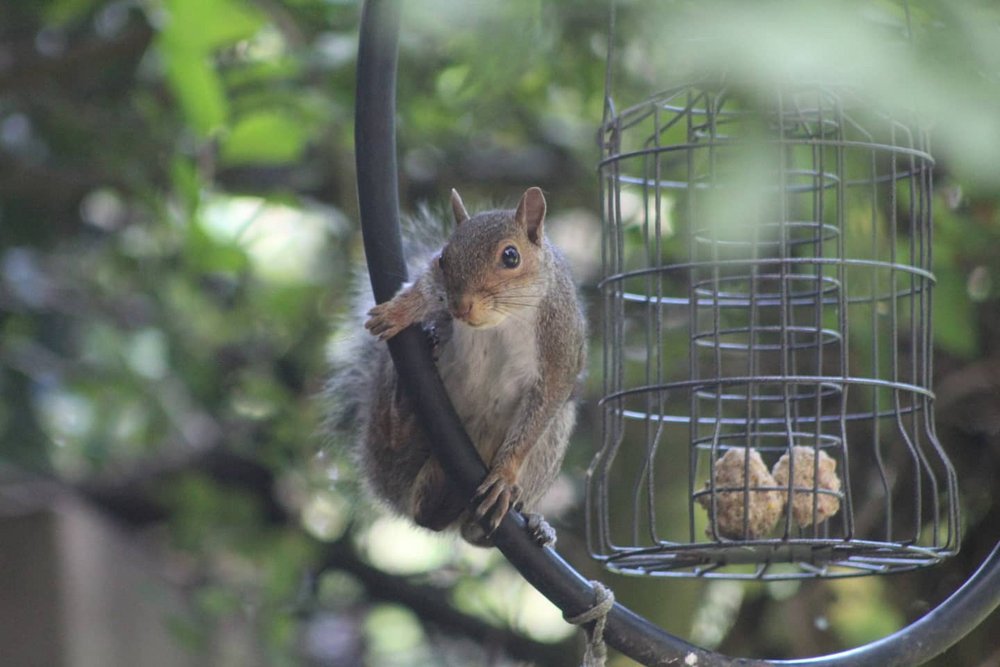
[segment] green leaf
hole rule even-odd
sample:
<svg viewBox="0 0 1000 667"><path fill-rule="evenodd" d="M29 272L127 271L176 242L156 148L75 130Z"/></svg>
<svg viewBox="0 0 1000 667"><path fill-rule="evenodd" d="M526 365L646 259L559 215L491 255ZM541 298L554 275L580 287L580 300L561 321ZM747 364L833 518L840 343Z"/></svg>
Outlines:
<svg viewBox="0 0 1000 667"><path fill-rule="evenodd" d="M158 43L165 61L167 79L190 124L201 137L206 137L224 125L228 116L228 104L222 80L213 60L214 51L251 37L264 25L263 17L251 8L231 0L167 0L166 7L168 18L159 36Z"/></svg>
<svg viewBox="0 0 1000 667"><path fill-rule="evenodd" d="M183 203L185 212L190 216L197 208L199 202L201 190L201 184L197 170L192 160L176 156L171 166L171 179L174 191Z"/></svg>
<svg viewBox="0 0 1000 667"><path fill-rule="evenodd" d="M264 23L262 16L247 3L239 3L232 0L167 0L166 4L169 20L161 34L162 38L176 50L200 52L204 54L253 36Z"/></svg>
<svg viewBox="0 0 1000 667"><path fill-rule="evenodd" d="M228 114L228 104L219 74L214 68L208 56L198 51L191 51L165 46L166 66L167 79L188 121L200 137L207 137L225 124Z"/></svg>
<svg viewBox="0 0 1000 667"><path fill-rule="evenodd" d="M235 125L222 144L221 156L223 161L229 164L279 164L297 161L302 155L309 137L309 127L299 119L285 112L277 110L268 110L255 112L242 117Z"/></svg>

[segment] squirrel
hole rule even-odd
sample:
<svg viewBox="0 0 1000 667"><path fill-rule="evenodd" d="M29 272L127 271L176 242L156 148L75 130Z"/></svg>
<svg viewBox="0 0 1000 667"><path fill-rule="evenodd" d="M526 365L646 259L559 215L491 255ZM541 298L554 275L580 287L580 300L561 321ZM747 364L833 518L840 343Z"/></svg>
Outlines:
<svg viewBox="0 0 1000 667"><path fill-rule="evenodd" d="M575 420L575 391L585 365L585 320L568 264L544 234L546 203L542 191L535 186L525 192L515 210L492 210L469 216L457 191L450 191L455 228L447 242L392 299L369 309L365 328L373 335L364 339L350 369L354 380L334 390L350 393L358 459L367 486L393 510L436 532L456 527L471 544L485 545L509 509L530 510L546 491L559 472ZM449 396L467 432L489 470L470 503L447 478L417 421L411 402L400 387L385 341L418 322L431 338L436 365ZM529 514L529 528L541 543L555 538L541 517Z"/></svg>

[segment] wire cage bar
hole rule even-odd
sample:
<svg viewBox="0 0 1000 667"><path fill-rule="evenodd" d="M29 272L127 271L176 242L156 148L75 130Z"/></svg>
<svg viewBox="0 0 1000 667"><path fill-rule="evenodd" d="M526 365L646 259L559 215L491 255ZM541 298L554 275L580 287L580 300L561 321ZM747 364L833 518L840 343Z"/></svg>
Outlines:
<svg viewBox="0 0 1000 667"><path fill-rule="evenodd" d="M591 554L613 570L634 574L769 579L848 576L903 571L932 564L957 551L959 526L956 475L935 434L931 359L932 161L927 136L915 123L872 110L846 88L802 84L751 94L721 82L676 87L618 113L610 99L600 138L604 227L603 262L603 441L588 475L587 535Z"/></svg>

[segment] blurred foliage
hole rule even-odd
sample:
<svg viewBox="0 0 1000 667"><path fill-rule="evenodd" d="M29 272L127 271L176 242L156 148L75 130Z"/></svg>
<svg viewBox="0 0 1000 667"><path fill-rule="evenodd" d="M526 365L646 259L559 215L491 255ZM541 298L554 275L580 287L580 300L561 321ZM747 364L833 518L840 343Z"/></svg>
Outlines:
<svg viewBox="0 0 1000 667"><path fill-rule="evenodd" d="M478 664L487 659L478 643L446 640L437 623L371 592L354 564L310 580L333 544L345 541L375 569L441 590L460 611L548 642L572 632L496 554L419 533L369 510L342 447L319 433L330 324L347 310L349 277L359 254L353 170L353 90L359 4L350 0L0 0L0 457L3 465L90 489L131 481L165 513L134 528L152 536L182 574L193 616L168 619L180 642L224 665L214 633L233 620L249 624L256 646L235 651L270 664L351 664L363 652L372 665ZM618 598L669 630L688 635L699 618L723 629L693 631L734 655L806 655L846 647L892 630L953 589L997 536L1000 511L988 496L1000 470L998 433L1000 358L1000 39L1000 11L988 0L899 2L621 2L616 3L615 103L626 107L675 82L721 69L762 89L792 77L847 79L885 108L915 107L933 126L938 155L935 264L939 279L935 315L943 406L980 406L968 415L953 407L939 417L966 483L970 542L944 573L905 575L887 586L875 580L803 585L706 591L702 582L650 583L603 574L586 556L579 510L553 513L563 554L581 570L611 583ZM509 199L535 183L549 192L554 235L575 246L574 260L592 292L597 195L595 129L603 112L608 2L451 2L405 3L398 109L401 182L406 206L440 202L456 186L470 203ZM563 510L578 506L597 417L586 410L560 486ZM995 649L987 627L937 664L975 664ZM204 467L205 454L222 450L252 464L251 469ZM336 646L309 638L334 621L343 632ZM600 385L599 354L592 355L589 397Z"/></svg>

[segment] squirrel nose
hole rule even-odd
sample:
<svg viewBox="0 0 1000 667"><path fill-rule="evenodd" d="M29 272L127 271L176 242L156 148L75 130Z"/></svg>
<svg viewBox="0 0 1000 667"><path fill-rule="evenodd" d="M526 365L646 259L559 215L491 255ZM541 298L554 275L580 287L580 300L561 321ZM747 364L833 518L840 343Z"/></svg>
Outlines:
<svg viewBox="0 0 1000 667"><path fill-rule="evenodd" d="M451 310L454 317L465 321L471 313L473 305L471 298L463 297L452 304Z"/></svg>

